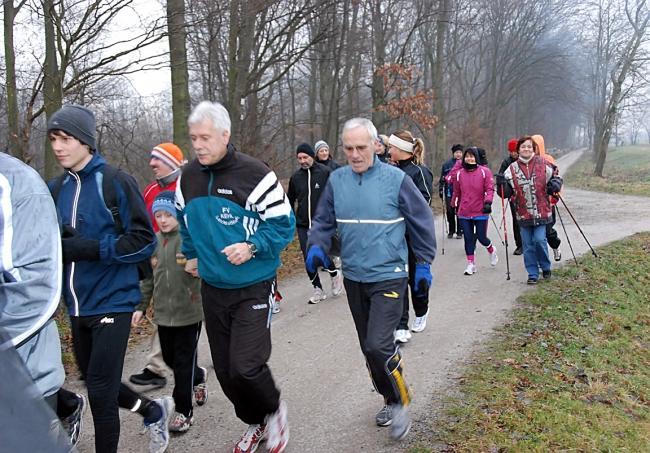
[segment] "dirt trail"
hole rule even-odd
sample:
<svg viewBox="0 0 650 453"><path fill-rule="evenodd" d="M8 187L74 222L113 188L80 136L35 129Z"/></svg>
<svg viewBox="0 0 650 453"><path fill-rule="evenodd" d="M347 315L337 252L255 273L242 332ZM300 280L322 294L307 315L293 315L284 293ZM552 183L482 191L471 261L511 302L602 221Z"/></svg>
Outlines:
<svg viewBox="0 0 650 453"><path fill-rule="evenodd" d="M282 312L274 317L271 368L289 408L291 439L287 452L403 452L408 443L397 444L389 440L387 429L374 426L374 415L383 402L371 386L360 350L345 296L327 300L317 305L306 304L311 290L306 274L279 284L283 295ZM465 265L463 241L445 238L443 256L440 219L436 219L439 252L433 266L434 277L428 325L424 332L413 334L413 339L402 348L406 362L406 376L414 394L412 413L414 434L430 429L428 422L438 409L436 398L453 384L453 379L478 345L488 338L493 328L505 320L517 297L527 289L522 256L510 256L511 280L506 282L505 252L492 223L489 228L489 236L497 246L500 260L495 269L490 267L487 252L482 248L477 251L478 273L470 277L462 275ZM605 194L565 188L564 198L593 245L603 244L649 228L650 204L647 198ZM195 424L187 434L172 437L168 452L229 452L246 426L236 418L230 403L225 398L211 369L209 381L210 397L208 404L195 410ZM138 416L121 410L122 430L120 452L145 452L148 438L140 435L141 422ZM146 344L128 352L124 373L125 377L144 366ZM562 215L576 253L585 253L589 249L564 209ZM89 410L86 414L85 434L79 446L81 452L93 451L92 423ZM209 345L202 334L199 356L200 365L210 366ZM580 154L576 151L558 160L559 169L565 170ZM563 232L559 228L563 262L572 258ZM493 216L498 222L501 217L500 201L496 197ZM165 389L148 392L155 397L172 392L170 384ZM70 382L73 388L81 388L80 382ZM510 238L510 255L514 249L514 240ZM322 276L324 283L329 284L327 276Z"/></svg>

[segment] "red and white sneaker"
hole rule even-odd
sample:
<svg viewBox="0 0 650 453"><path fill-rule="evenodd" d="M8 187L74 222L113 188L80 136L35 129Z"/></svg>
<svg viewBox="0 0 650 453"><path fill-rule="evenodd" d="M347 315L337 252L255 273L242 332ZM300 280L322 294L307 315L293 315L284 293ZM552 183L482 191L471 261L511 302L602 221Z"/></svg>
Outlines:
<svg viewBox="0 0 650 453"><path fill-rule="evenodd" d="M282 453L286 448L289 438L289 428L287 418L287 409L285 401L281 401L278 410L274 413L267 416L266 431L267 449L269 453Z"/></svg>
<svg viewBox="0 0 650 453"><path fill-rule="evenodd" d="M233 449L233 453L251 453L255 452L265 437L265 425L251 424Z"/></svg>

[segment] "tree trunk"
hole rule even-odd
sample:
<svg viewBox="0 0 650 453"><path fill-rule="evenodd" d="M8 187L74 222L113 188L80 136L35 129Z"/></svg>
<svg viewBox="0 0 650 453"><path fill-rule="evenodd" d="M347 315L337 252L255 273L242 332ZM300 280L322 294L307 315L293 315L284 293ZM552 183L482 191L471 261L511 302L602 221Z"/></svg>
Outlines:
<svg viewBox="0 0 650 453"><path fill-rule="evenodd" d="M42 0L44 16L45 46L44 81L43 89L44 107L47 121L62 105L62 85L61 76L57 61L55 28L54 27L55 14L54 13L54 0ZM44 159L45 165L44 172L45 180L50 179L60 172L57 162L51 149L49 141L46 136L45 143L45 154Z"/></svg>
<svg viewBox="0 0 650 453"><path fill-rule="evenodd" d="M18 133L19 121L19 114L17 102L17 94L15 64L14 39L14 20L17 9L14 7L13 0L5 0L4 5L4 41L6 76L6 93L8 129L7 140L9 154L24 160L27 158L25 150L21 149Z"/></svg>
<svg viewBox="0 0 650 453"><path fill-rule="evenodd" d="M167 0L167 17L170 58L172 94L173 134L173 141L184 151L186 158L189 157L191 146L189 138L187 121L190 111L190 103L186 41L185 18L185 5L184 0Z"/></svg>
<svg viewBox="0 0 650 453"><path fill-rule="evenodd" d="M436 137L435 149L432 163L437 166L442 163L446 154L446 115L445 100L443 96L444 91L444 71L445 65L443 65L447 31L447 26L449 19L449 11L452 9L451 0L439 0L439 7L436 34L436 58L432 70L432 80L435 99L435 113L438 119L435 131Z"/></svg>
<svg viewBox="0 0 650 453"><path fill-rule="evenodd" d="M377 129L382 131L388 121L386 113L377 110L378 107L384 103L385 97L385 89L382 75L378 74L377 70L385 65L386 51L386 41L384 25L385 18L381 11L381 0L374 0L372 3L372 24L374 52L372 88L372 120Z"/></svg>

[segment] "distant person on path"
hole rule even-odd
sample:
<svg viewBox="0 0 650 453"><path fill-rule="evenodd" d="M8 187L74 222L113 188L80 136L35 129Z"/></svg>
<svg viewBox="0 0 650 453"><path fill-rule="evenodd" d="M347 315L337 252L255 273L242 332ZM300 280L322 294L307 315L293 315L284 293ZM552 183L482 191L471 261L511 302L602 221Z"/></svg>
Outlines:
<svg viewBox="0 0 650 453"><path fill-rule="evenodd" d="M314 147L315 157L315 161L327 167L332 171L342 166L332 158L331 152L328 144L324 140L320 140L315 143Z"/></svg>
<svg viewBox="0 0 650 453"><path fill-rule="evenodd" d="M390 156L389 151L388 136L383 134L379 134L376 142L375 143L375 152L380 161L386 163L390 163Z"/></svg>
<svg viewBox="0 0 650 453"><path fill-rule="evenodd" d="M430 169L423 164L425 148L423 140L414 137L409 131L401 130L393 133L389 138L389 151L391 160L395 162L397 167L406 173L413 181L429 206L431 202L433 185L433 175ZM412 300L415 316L412 328L413 332L422 332L426 327L428 314L429 296L428 291L424 292L419 290L415 285L416 258L407 232L406 240L408 251L410 300ZM409 294L405 292L403 300L403 312L395 334L396 342L407 343L411 337L408 324L409 316Z"/></svg>
<svg viewBox="0 0 650 453"><path fill-rule="evenodd" d="M177 216L181 225L182 253L187 258L186 271L200 276L202 283L201 291L206 329L216 375L225 394L235 407L236 415L249 426L234 448L234 453L254 451L262 440L266 439L268 452L279 453L285 450L289 437L286 404L282 401L267 363L271 353L270 325L277 269L280 264L280 253L294 237L295 220L289 202L275 173L263 162L238 151L230 142L231 121L228 112L221 104L204 101L195 107L188 119L190 136L196 157L184 168L176 190Z"/></svg>
<svg viewBox="0 0 650 453"><path fill-rule="evenodd" d="M452 181L453 187L452 205L456 210L463 231L467 264L464 275L472 275L478 271L475 261L475 249L477 240L485 247L490 256L490 265L495 267L499 260L496 249L487 235L488 222L494 193L492 173L487 166L479 165L480 157L477 148L471 147L465 150L462 157L462 167L455 174Z"/></svg>
<svg viewBox="0 0 650 453"><path fill-rule="evenodd" d="M560 192L562 185L562 178L554 175L555 171L554 167L542 157L535 154L536 142L529 136L524 136L517 141L518 160L510 165L506 170L503 177L499 177L497 183L499 192L503 186L504 196L510 198L514 205L521 233L523 245L524 263L528 274L527 284L537 284L540 268L545 279L551 278L551 265L548 255L546 235L546 225L552 220L552 207L548 196Z"/></svg>
<svg viewBox="0 0 650 453"><path fill-rule="evenodd" d="M309 144L303 143L297 147L296 156L300 167L290 178L287 194L290 205L294 211L296 218L296 228L304 260L307 256L307 237L318 202L330 175L330 169L324 165L314 160L314 151ZM327 298L323 289L318 272L313 273L306 271L313 287L313 293L307 302L314 305ZM327 270L330 274L332 296L339 296L343 290L343 280L341 274L332 262Z"/></svg>
<svg viewBox="0 0 650 453"><path fill-rule="evenodd" d="M151 207L159 230L157 234L157 247L152 256L153 278L141 281L142 300L133 315L132 326L138 326L151 301L153 305L153 323L158 326L161 348L164 361L174 372L174 385L173 396L176 411L169 425L169 431L184 433L193 425L193 397L195 365L198 341L203 318L199 279L185 272L186 259L181 252L181 243L174 199L175 195L173 191L163 191L157 195ZM198 405L204 405L207 399L207 388L201 398L196 400ZM200 371L204 379L208 371L203 367Z"/></svg>
<svg viewBox="0 0 650 453"><path fill-rule="evenodd" d="M552 208L551 221L546 224L546 234L548 245L551 247L555 261L560 261L562 256L559 248L561 243L561 240L554 226L556 222L556 205L559 199L552 195L548 197ZM559 175L559 170L554 159L551 155L546 153L544 139L542 135L532 135L532 138L537 145L537 152L535 153L542 157L554 167L555 171L554 175Z"/></svg>
<svg viewBox="0 0 650 453"><path fill-rule="evenodd" d="M66 105L51 116L47 126L47 132L55 157L66 172L49 184L62 225L62 251L64 267L64 297L70 317L74 351L80 371L85 379L95 430L95 452L117 452L120 433L119 406L142 415L150 437L149 452L162 452L167 448L169 437L167 425L173 410L173 400L166 398L152 400L135 392L120 382L133 312L140 299L138 263L148 260L155 247L155 238L144 202L134 179L129 175L108 165L96 149L94 114L86 108L75 105ZM108 208L107 187L115 196L117 204L114 212Z"/></svg>
<svg viewBox="0 0 650 453"><path fill-rule="evenodd" d="M163 143L156 146L151 150L149 164L155 178L142 192L155 234L160 230L156 222L151 208L154 200L158 194L164 191L175 191L177 180L181 172L181 168L186 162L182 150L176 145L172 143ZM147 357L147 363L141 373L131 375L129 381L138 385L148 385L156 387L162 387L166 385L166 380L165 376L166 368L162 355L157 326L154 322L153 327L153 333L150 338L150 351Z"/></svg>
<svg viewBox="0 0 650 453"><path fill-rule="evenodd" d="M441 172L438 184L438 189L439 197L445 202L446 216L448 224L448 231L447 238L452 239L455 233L456 239L462 239L462 228L460 222L459 222L454 208L451 203L452 197L452 192L453 184L445 180L447 176L455 165L455 164L461 160L463 153L463 146L460 144L454 144L451 148L452 158L444 162L441 168Z"/></svg>
<svg viewBox="0 0 650 453"><path fill-rule="evenodd" d="M517 139L513 138L508 141L507 146L509 155L502 161L497 175L503 175L505 171L512 163L517 161L518 157L517 148ZM512 220L512 229L516 247L512 255L519 255L523 254L521 237L514 206L511 199L509 203ZM496 193L501 196L500 192Z"/></svg>
<svg viewBox="0 0 650 453"><path fill-rule="evenodd" d="M375 418L378 426L391 426L391 437L398 440L403 439L411 428L408 410L411 395L404 379L402 356L394 340L394 332L402 314L402 301L407 291L408 271L408 250L405 237L408 233L415 256L415 287L423 294L427 293L432 281L430 266L435 256L436 244L431 210L413 182L403 171L381 162L375 152L377 132L372 122L362 118L354 118L345 123L342 134L343 148L349 165L332 173L321 199L310 231L307 266L311 272L329 265L328 252L334 232L338 229L340 234L344 281L349 305L364 355L375 387L384 398L384 405Z"/></svg>

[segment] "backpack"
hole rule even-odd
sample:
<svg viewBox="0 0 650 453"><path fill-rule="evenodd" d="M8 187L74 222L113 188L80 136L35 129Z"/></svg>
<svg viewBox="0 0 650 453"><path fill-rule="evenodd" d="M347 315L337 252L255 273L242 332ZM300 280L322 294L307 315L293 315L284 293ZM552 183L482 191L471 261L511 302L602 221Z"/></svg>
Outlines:
<svg viewBox="0 0 650 453"><path fill-rule="evenodd" d="M114 185L112 181L116 179L121 182L124 173L117 168L106 163L102 170L103 177L102 184L102 188L103 198L107 208L110 211L113 218L115 233L119 236L125 232L121 218L117 199L117 195ZM139 280L144 280L153 276L153 270L150 259L148 258L136 264L138 267ZM66 176L65 172L63 174L56 178L52 186L51 191L52 198L56 201Z"/></svg>

